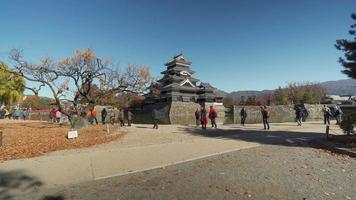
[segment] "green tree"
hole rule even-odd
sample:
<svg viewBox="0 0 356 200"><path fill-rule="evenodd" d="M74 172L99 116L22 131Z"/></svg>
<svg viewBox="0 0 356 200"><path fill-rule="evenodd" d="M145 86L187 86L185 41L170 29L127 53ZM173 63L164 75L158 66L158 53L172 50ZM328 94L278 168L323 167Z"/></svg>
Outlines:
<svg viewBox="0 0 356 200"><path fill-rule="evenodd" d="M283 89L280 86L279 88L275 90L274 95L275 104L278 105L284 105L288 104L288 97L285 93Z"/></svg>
<svg viewBox="0 0 356 200"><path fill-rule="evenodd" d="M19 101L22 99L24 90L25 88L25 82L23 78L19 76L17 76L13 74L8 71L9 69L4 63L0 63L0 102L1 104L10 105Z"/></svg>
<svg viewBox="0 0 356 200"><path fill-rule="evenodd" d="M345 68L342 72L352 78L356 79L356 23L350 26L352 30L349 30L349 34L353 37L353 40L349 40L343 39L337 40L335 46L340 51L344 52L344 58L339 57L339 61L344 68ZM352 13L351 17L355 22L356 20L356 13Z"/></svg>

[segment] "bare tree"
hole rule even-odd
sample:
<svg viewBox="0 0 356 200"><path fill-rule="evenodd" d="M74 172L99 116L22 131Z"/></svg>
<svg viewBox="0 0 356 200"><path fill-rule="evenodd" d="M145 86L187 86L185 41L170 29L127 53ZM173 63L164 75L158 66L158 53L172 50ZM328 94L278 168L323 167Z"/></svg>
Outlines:
<svg viewBox="0 0 356 200"><path fill-rule="evenodd" d="M31 64L23 59L22 55L22 51L15 49L11 51L10 57L14 64L11 69L12 72L23 77L29 82L39 83L39 87L30 89L36 94L44 86L48 87L51 92L59 111L68 117L72 124L72 115L64 107L61 103L64 100L71 103L76 113L80 113L80 100L84 100L93 106L103 97L109 95L116 95L124 93L129 93L142 94L147 92L148 87L151 83L151 75L148 67L134 65L130 65L122 72L117 68L113 67L109 59L102 59L97 57L92 49L82 51L80 50L75 51L74 55L63 59L60 61L55 61L48 57L42 58L38 64Z"/></svg>

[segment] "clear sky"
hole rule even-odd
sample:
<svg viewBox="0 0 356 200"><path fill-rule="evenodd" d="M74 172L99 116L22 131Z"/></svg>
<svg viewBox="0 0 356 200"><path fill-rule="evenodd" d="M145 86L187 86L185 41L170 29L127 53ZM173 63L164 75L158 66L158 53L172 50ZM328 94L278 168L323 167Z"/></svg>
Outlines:
<svg viewBox="0 0 356 200"><path fill-rule="evenodd" d="M0 59L5 61L11 48L22 48L27 59L33 62L44 56L59 58L71 55L75 49L93 48L98 56L111 57L113 61L123 68L129 63L150 66L155 77L160 77L159 73L165 69L163 64L168 61L175 55L182 52L187 59L193 62L192 69L196 71L195 77L225 91L274 89L279 86L284 86L289 82L311 81L316 82L343 79L347 77L340 73L341 67L337 60L341 53L334 48L335 39L348 38L347 32L352 22L350 16L352 12L356 12L356 0L214 0L130 0L124 1L114 0L0 0Z"/></svg>

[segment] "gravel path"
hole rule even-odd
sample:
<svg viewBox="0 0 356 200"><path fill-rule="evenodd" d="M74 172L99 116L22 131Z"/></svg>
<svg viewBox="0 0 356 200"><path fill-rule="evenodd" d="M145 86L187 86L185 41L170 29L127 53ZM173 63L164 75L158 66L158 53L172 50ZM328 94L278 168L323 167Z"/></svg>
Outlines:
<svg viewBox="0 0 356 200"><path fill-rule="evenodd" d="M290 146L286 143L282 145L266 145L242 150L171 166L123 176L115 177L42 191L15 198L16 199L105 199L183 199L259 199L265 200L276 199L302 199L343 199L347 200L356 199L356 160L349 157L332 154L324 151L306 146Z"/></svg>

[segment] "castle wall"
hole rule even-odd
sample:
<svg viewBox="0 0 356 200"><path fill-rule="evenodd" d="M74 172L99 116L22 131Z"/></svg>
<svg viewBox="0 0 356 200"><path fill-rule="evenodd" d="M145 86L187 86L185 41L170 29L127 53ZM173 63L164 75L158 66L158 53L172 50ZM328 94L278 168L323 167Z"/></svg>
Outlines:
<svg viewBox="0 0 356 200"><path fill-rule="evenodd" d="M190 102L170 101L172 102L162 102L149 104L145 104L140 107L133 108L132 111L134 115L134 123L138 123L149 124L154 123L151 116L153 109L157 109L160 114L160 122L158 123L165 124L173 124L192 125L196 123L195 118L195 113L196 109L201 107L200 103ZM225 107L222 105L214 103L206 103L206 107L207 113L211 105L213 105L218 114L217 121L216 119L217 124L223 124L225 117ZM207 123L210 124L210 122Z"/></svg>
<svg viewBox="0 0 356 200"><path fill-rule="evenodd" d="M278 105L274 106L269 106L268 109L270 116L270 122L274 123L289 122L295 122L295 114L294 105ZM305 107L308 112L308 116L307 121L316 121L321 120L323 119L323 115L322 110L323 105L317 104L304 104ZM247 112L247 116L246 123L262 123L262 117L260 109L260 106L244 106ZM243 106L234 106L234 123L240 123L240 111L242 107Z"/></svg>

